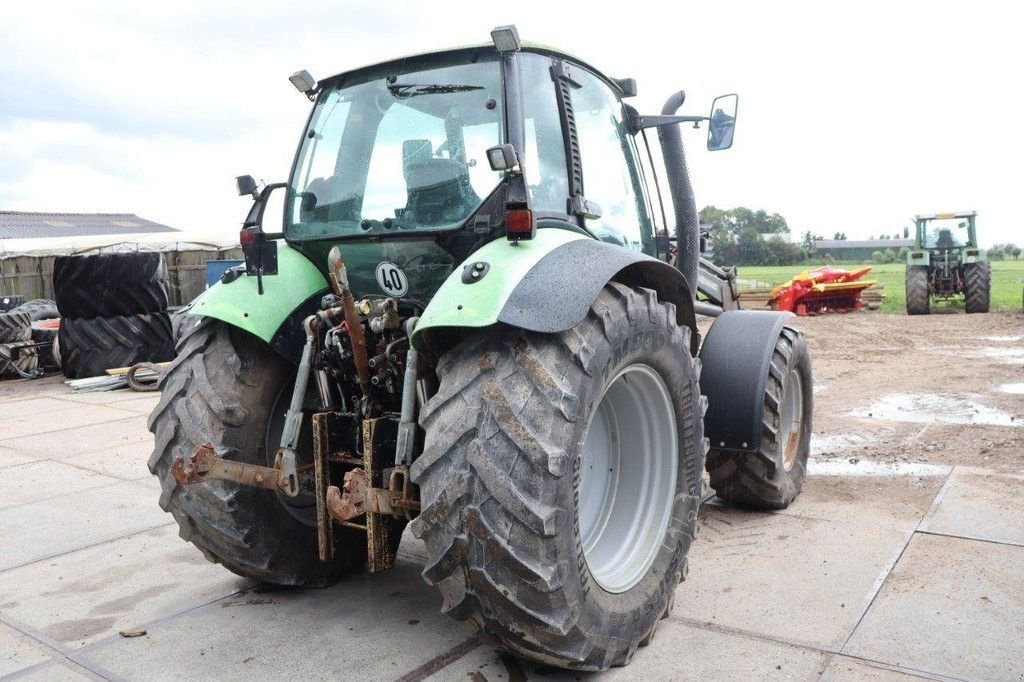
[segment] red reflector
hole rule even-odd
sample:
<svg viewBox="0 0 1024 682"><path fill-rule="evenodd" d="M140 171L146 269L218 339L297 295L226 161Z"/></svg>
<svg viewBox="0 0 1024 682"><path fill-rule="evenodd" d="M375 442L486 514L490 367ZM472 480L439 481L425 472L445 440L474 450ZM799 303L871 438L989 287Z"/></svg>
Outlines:
<svg viewBox="0 0 1024 682"><path fill-rule="evenodd" d="M256 232L252 230L246 229L241 229L239 239L242 246L246 245L251 244L256 242Z"/></svg>
<svg viewBox="0 0 1024 682"><path fill-rule="evenodd" d="M505 215L505 226L509 237L520 239L528 239L532 237L533 227L533 219L532 212L527 209L508 210Z"/></svg>

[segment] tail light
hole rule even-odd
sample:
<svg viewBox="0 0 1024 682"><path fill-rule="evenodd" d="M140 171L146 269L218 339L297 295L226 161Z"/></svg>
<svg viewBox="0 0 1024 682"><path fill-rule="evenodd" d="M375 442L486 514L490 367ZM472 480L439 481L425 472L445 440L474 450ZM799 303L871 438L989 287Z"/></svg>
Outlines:
<svg viewBox="0 0 1024 682"><path fill-rule="evenodd" d="M969 256L977 256L979 253L979 251L975 249L968 249L965 253Z"/></svg>
<svg viewBox="0 0 1024 682"><path fill-rule="evenodd" d="M521 208L514 209L507 209L505 215L505 226L507 237L510 241L527 240L532 239L535 235L536 230L532 210Z"/></svg>
<svg viewBox="0 0 1024 682"><path fill-rule="evenodd" d="M924 254L919 252L917 253L913 253L911 254L911 258L916 260L919 259L923 258Z"/></svg>
<svg viewBox="0 0 1024 682"><path fill-rule="evenodd" d="M243 228L239 234L239 239L240 245L245 246L253 244L257 241L257 231L249 228Z"/></svg>

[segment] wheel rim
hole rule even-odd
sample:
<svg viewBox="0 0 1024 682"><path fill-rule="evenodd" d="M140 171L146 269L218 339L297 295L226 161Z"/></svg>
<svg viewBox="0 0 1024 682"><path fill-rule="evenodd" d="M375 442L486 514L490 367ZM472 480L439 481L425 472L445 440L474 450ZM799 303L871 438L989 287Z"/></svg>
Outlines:
<svg viewBox="0 0 1024 682"><path fill-rule="evenodd" d="M783 406L780 422L781 448L783 458L784 470L789 471L795 463L800 445L803 416L803 393L802 378L794 367L789 373L784 387Z"/></svg>
<svg viewBox="0 0 1024 682"><path fill-rule="evenodd" d="M640 582L654 561L668 528L675 496L678 461L678 444L675 408L666 384L651 367L635 363L624 369L610 382L591 417L584 442L578 509L579 529L586 562L592 576L604 590L614 593L625 592Z"/></svg>
<svg viewBox="0 0 1024 682"><path fill-rule="evenodd" d="M264 449L266 466L273 466L280 443L285 420L293 391L294 381L289 381L283 385L276 398L267 423ZM316 527L316 497L308 491L302 489L295 498L288 496L278 491L274 492L279 502L290 515L307 526ZM296 465L300 469L313 463L313 446L312 427L309 419L305 418L300 429L298 446L296 450Z"/></svg>

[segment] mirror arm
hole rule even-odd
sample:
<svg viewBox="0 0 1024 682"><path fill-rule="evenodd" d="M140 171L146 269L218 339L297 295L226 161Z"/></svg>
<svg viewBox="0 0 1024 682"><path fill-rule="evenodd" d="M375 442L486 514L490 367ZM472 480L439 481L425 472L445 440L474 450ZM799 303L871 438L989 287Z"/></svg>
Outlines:
<svg viewBox="0 0 1024 682"><path fill-rule="evenodd" d="M698 123L711 120L706 116L686 116L664 115L637 115L630 118L630 128L634 134L644 129L653 128L682 123Z"/></svg>

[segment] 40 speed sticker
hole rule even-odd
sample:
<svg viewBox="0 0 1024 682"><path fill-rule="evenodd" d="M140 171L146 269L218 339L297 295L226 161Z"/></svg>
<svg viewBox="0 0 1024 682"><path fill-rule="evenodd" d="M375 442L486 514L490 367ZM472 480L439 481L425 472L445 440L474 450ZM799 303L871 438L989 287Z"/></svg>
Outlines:
<svg viewBox="0 0 1024 682"><path fill-rule="evenodd" d="M378 284L382 290L392 297L402 297L408 292L408 280L404 272L397 266L389 262L381 262L376 269L376 277Z"/></svg>

